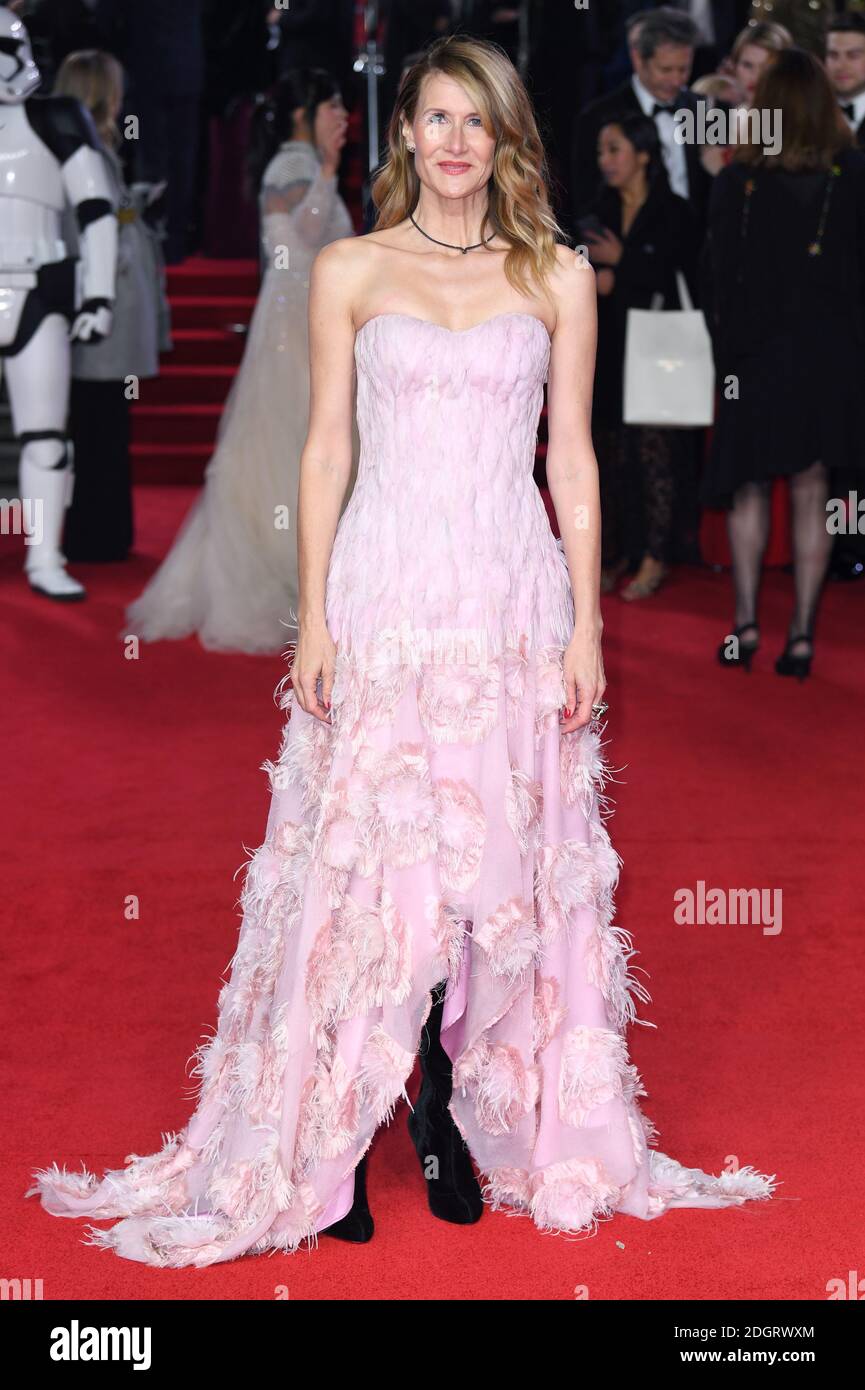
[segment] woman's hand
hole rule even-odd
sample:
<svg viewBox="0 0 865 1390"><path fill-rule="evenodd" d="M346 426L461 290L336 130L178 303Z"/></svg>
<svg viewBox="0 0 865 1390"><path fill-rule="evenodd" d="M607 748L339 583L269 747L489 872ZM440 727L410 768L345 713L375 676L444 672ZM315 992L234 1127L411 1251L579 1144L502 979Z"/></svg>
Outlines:
<svg viewBox="0 0 865 1390"><path fill-rule="evenodd" d="M300 625L298 641L294 659L290 672L291 682L298 701L304 710L325 722L331 723L330 707L337 649L323 619L312 624L308 622ZM321 680L321 693L319 697L316 685Z"/></svg>
<svg viewBox="0 0 865 1390"><path fill-rule="evenodd" d="M616 266L622 258L623 250L623 241L608 228L604 228L603 233L590 232L586 238L592 263L597 265Z"/></svg>
<svg viewBox="0 0 865 1390"><path fill-rule="evenodd" d="M606 681L601 650L601 628L593 635L574 634L563 655L563 672L567 697L559 732L569 732L586 725L593 719L592 706L602 701L606 686Z"/></svg>
<svg viewBox="0 0 865 1390"><path fill-rule="evenodd" d="M338 169L343 148L346 142L348 122L347 117L328 114L328 124L321 137L319 147L319 153L322 165L322 172L327 176L332 176Z"/></svg>

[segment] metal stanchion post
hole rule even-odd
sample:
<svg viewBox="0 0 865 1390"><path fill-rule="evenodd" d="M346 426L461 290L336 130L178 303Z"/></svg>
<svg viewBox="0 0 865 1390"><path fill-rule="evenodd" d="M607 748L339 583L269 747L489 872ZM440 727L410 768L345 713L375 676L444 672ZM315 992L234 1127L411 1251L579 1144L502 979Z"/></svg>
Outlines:
<svg viewBox="0 0 865 1390"><path fill-rule="evenodd" d="M380 133L378 80L385 72L383 53L378 44L378 31L380 6L377 0L369 0L364 9L364 23L366 42L365 49L354 58L354 72L365 74L366 84L368 146L368 171L372 171L378 164Z"/></svg>

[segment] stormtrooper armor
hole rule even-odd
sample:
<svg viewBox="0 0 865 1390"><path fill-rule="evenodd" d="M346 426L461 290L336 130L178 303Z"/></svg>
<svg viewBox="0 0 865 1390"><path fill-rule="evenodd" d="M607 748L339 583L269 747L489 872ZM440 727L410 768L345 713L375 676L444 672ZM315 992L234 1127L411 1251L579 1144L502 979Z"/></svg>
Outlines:
<svg viewBox="0 0 865 1390"><path fill-rule="evenodd" d="M5 367L14 431L21 444L20 487L23 514L31 517L26 543L25 573L34 591L62 602L86 597L84 588L67 573L61 543L64 515L72 495L73 465L67 434L71 340L96 341L111 332L117 248L117 224L107 173L90 118L80 103L68 97L33 97L40 80L25 27L11 11L0 6L0 366ZM61 232L64 209L72 205L80 230L80 261L69 256Z"/></svg>

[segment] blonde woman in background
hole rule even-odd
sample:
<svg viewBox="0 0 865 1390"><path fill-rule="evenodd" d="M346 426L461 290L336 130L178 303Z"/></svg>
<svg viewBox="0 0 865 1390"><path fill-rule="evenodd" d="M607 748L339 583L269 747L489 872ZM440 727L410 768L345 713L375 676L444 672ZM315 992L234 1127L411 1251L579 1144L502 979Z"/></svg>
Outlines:
<svg viewBox="0 0 865 1390"><path fill-rule="evenodd" d="M751 23L739 33L728 58L722 63L720 71L705 75L692 84L691 89L696 95L706 98L710 106L719 102L730 109L728 132L730 139L726 144L705 144L701 149L701 162L708 173L714 177L731 161L736 145L749 140L749 113L752 109L754 92L761 73L776 60L778 53L792 45L791 34L783 25L771 22Z"/></svg>
<svg viewBox="0 0 865 1390"><path fill-rule="evenodd" d="M129 376L141 381L158 376L160 351L170 348L169 314L164 287L164 270L159 240L140 215L152 195L149 185L126 186L118 150L121 139L117 121L123 104L124 71L113 56L97 49L69 53L58 71L53 94L74 97L88 110L100 140L119 221L116 293L111 333L99 343L73 343L72 350L69 433L74 453L75 486L65 525L64 552L71 562L108 562L126 559L134 534L130 455L130 402L127 392ZM74 248L79 238L74 217L67 214L64 228L67 244Z"/></svg>
<svg viewBox="0 0 865 1390"><path fill-rule="evenodd" d="M748 112L754 107L754 97L758 82L764 71L776 61L778 54L791 46L793 41L790 31L781 23L767 21L752 24L741 31L734 42L730 57L731 73L742 95L734 113L738 118L733 127L736 137L735 143L747 142L749 135Z"/></svg>

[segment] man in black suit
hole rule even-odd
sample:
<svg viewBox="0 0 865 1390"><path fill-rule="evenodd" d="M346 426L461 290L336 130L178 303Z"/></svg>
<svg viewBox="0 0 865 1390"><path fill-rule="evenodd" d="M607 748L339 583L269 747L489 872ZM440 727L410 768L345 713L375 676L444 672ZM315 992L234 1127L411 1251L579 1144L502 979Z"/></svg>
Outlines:
<svg viewBox="0 0 865 1390"><path fill-rule="evenodd" d="M688 200L701 228L705 222L711 178L702 165L699 144L677 141L675 113L685 107L697 117L700 99L687 89L698 33L693 20L682 11L669 7L660 7L633 15L627 25L628 48L634 71L629 81L587 106L576 121L572 165L571 198L574 225L598 188L597 141L601 127L619 114L643 112L655 119L672 191Z"/></svg>
<svg viewBox="0 0 865 1390"><path fill-rule="evenodd" d="M828 23L826 37L826 70L843 112L856 135L860 147L865 148L865 14L858 12L836 14Z"/></svg>

